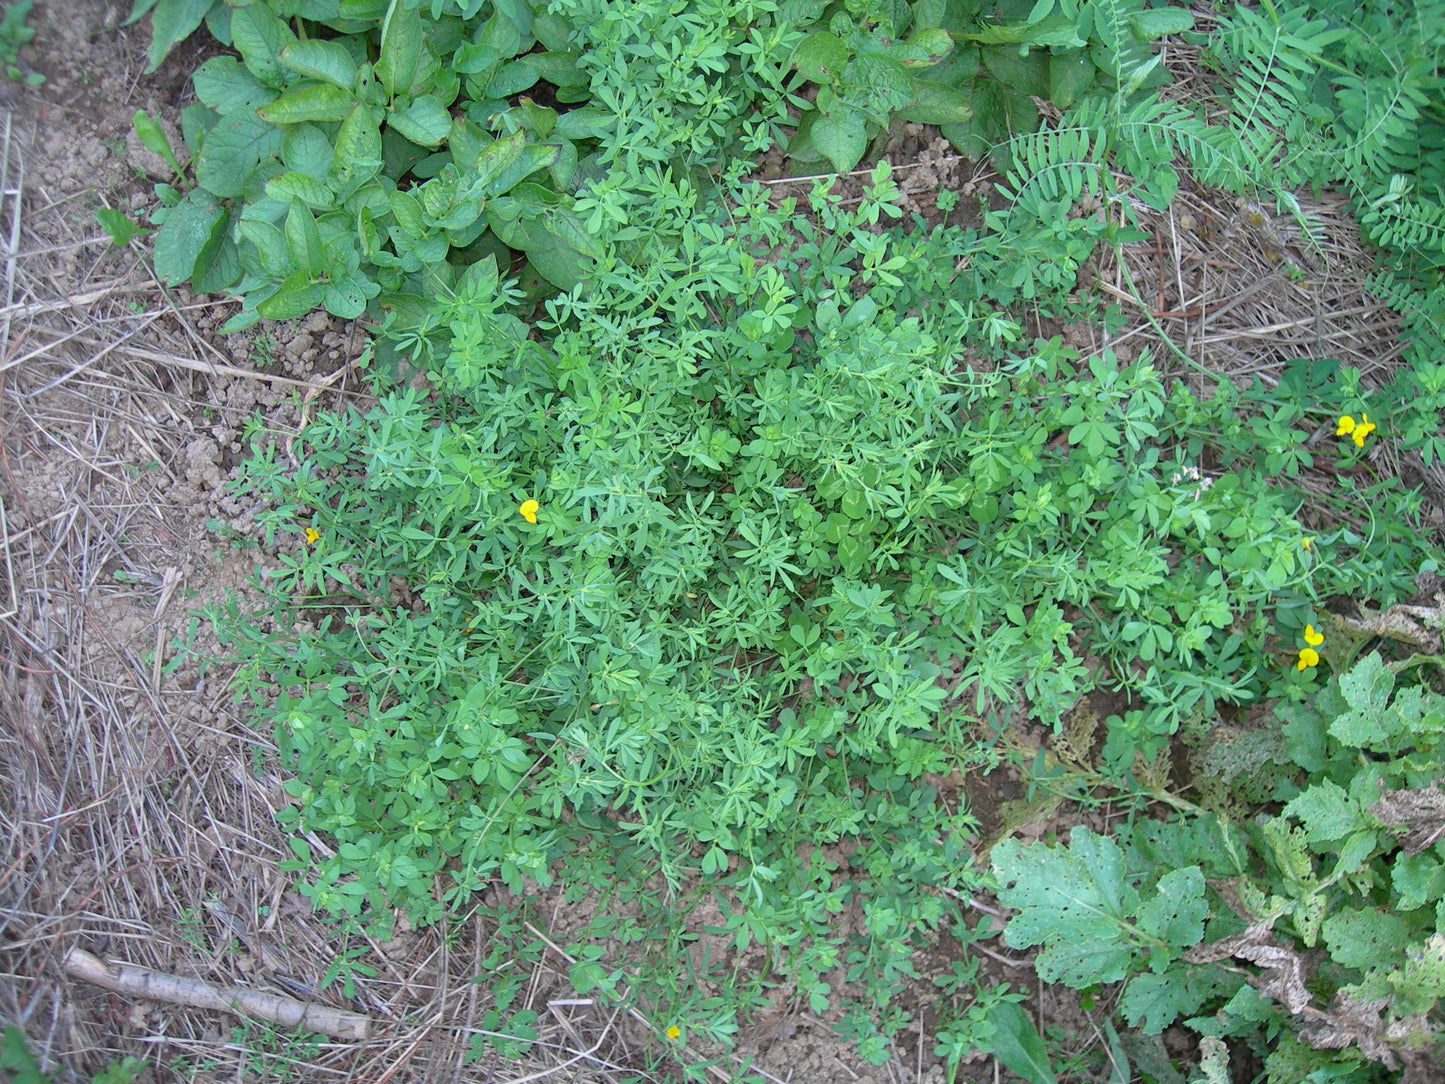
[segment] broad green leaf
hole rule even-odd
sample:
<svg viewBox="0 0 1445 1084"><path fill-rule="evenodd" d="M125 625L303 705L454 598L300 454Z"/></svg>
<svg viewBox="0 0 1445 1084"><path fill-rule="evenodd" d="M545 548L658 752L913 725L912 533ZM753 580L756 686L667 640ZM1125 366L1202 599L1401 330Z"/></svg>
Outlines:
<svg viewBox="0 0 1445 1084"><path fill-rule="evenodd" d="M154 73L174 46L198 29L214 0L158 0L152 15L152 39L148 52L147 74Z"/></svg>
<svg viewBox="0 0 1445 1084"><path fill-rule="evenodd" d="M308 208L298 199L293 199L285 221L284 230L289 253L293 266L308 273L314 279L327 271L321 237L314 217Z"/></svg>
<svg viewBox="0 0 1445 1084"><path fill-rule="evenodd" d="M387 124L412 142L422 146L437 147L447 138L452 126L452 118L444 106L435 98L428 94L411 101L404 110L394 111L388 114Z"/></svg>
<svg viewBox="0 0 1445 1084"><path fill-rule="evenodd" d="M1079 99L1094 82L1096 69L1090 57L1081 50L1054 54L1049 62L1049 100L1060 109L1066 109Z"/></svg>
<svg viewBox="0 0 1445 1084"><path fill-rule="evenodd" d="M286 125L310 122L342 121L357 103L351 92L329 83L305 82L286 91L273 101L257 110L257 114L263 119L277 125Z"/></svg>
<svg viewBox="0 0 1445 1084"><path fill-rule="evenodd" d="M288 128L284 134L281 155L282 163L287 170L303 173L315 180L324 180L328 175L333 155L333 146L325 131L316 124L304 123Z"/></svg>
<svg viewBox="0 0 1445 1084"><path fill-rule="evenodd" d="M198 293L213 293L228 290L239 282L243 274L238 248L231 234L229 213L227 217L198 256L192 275L192 289Z"/></svg>
<svg viewBox="0 0 1445 1084"><path fill-rule="evenodd" d="M158 124L150 118L144 110L137 110L133 118L133 126L138 138L144 147L161 157L172 169L177 176L183 175L183 171L170 146L168 139Z"/></svg>
<svg viewBox="0 0 1445 1084"><path fill-rule="evenodd" d="M309 207L315 209L328 209L334 204L334 195L328 186L301 172L287 172L279 175L267 181L265 189L267 196L280 202L290 203L294 199L299 199Z"/></svg>
<svg viewBox="0 0 1445 1084"><path fill-rule="evenodd" d="M534 69L542 80L559 87L585 86L590 83L590 75L578 66L578 54L568 51L550 51L543 53L531 53L520 58L520 62Z"/></svg>
<svg viewBox="0 0 1445 1084"><path fill-rule="evenodd" d="M858 57L855 62L857 85L850 84L850 91L863 90L870 107L879 122L886 124L891 115L911 103L915 97L914 81L902 64L888 57L870 54Z"/></svg>
<svg viewBox="0 0 1445 1084"><path fill-rule="evenodd" d="M868 145L863 114L841 106L833 115L819 114L810 129L810 136L818 151L828 158L839 172L847 172L857 165Z"/></svg>
<svg viewBox="0 0 1445 1084"><path fill-rule="evenodd" d="M354 319L364 314L368 298L379 293L379 286L372 280L358 276L339 276L323 286L322 303L329 313L345 319Z"/></svg>
<svg viewBox="0 0 1445 1084"><path fill-rule="evenodd" d="M285 85L286 73L279 61L280 51L297 40L285 22L276 16L265 3L254 2L244 7L234 8L231 18L231 31L235 48L240 52L247 68L264 84L279 89Z"/></svg>
<svg viewBox="0 0 1445 1084"><path fill-rule="evenodd" d="M1321 932L1332 959L1341 965L1365 971L1384 969L1403 963L1405 947L1410 943L1411 926L1399 915L1375 908L1338 909L1324 920Z"/></svg>
<svg viewBox="0 0 1445 1084"><path fill-rule="evenodd" d="M425 44L425 34L420 11L408 5L405 0L392 0L382 27L380 51L375 70L388 96L393 98L410 90L422 57Z"/></svg>
<svg viewBox="0 0 1445 1084"><path fill-rule="evenodd" d="M580 219L564 205L548 210L544 215L544 227L560 240L583 256L594 259L602 257L604 250L600 243L588 232Z"/></svg>
<svg viewBox="0 0 1445 1084"><path fill-rule="evenodd" d="M263 318L273 320L295 319L308 313L320 305L324 295L323 287L313 281L306 271L298 270L284 280L277 292L260 303L256 311Z"/></svg>
<svg viewBox="0 0 1445 1084"><path fill-rule="evenodd" d="M911 35L902 46L889 51L891 56L910 68L928 68L940 63L952 53L954 46L953 36L941 28L920 29Z"/></svg>
<svg viewBox="0 0 1445 1084"><path fill-rule="evenodd" d="M277 91L261 82L235 57L223 56L210 59L199 67L193 77L193 85L199 100L224 115L243 109L253 109L269 102L277 96Z"/></svg>
<svg viewBox="0 0 1445 1084"><path fill-rule="evenodd" d="M279 60L287 68L301 75L332 84L350 93L354 88L358 67L349 50L339 42L332 40L311 39L291 43L280 51Z"/></svg>
<svg viewBox="0 0 1445 1084"><path fill-rule="evenodd" d="M374 23L383 19L388 9L388 0L339 0L338 7L338 17L345 19L369 23Z"/></svg>
<svg viewBox="0 0 1445 1084"><path fill-rule="evenodd" d="M228 217L226 209L208 191L198 188L191 191L185 200L171 209L168 216L157 232L153 253L153 259L156 277L174 285L188 281L194 272L198 258L225 225Z"/></svg>
<svg viewBox="0 0 1445 1084"><path fill-rule="evenodd" d="M979 1042L980 1048L991 1054L1008 1070L1030 1084L1058 1084L1045 1044L1034 1025L1022 1008L1016 1002L1001 1002L990 1009L987 1020L995 1026L993 1033Z"/></svg>
<svg viewBox="0 0 1445 1084"><path fill-rule="evenodd" d="M114 209L104 208L96 211L97 222L111 238L113 243L119 247L125 247L137 236L150 231L135 222L122 212Z"/></svg>
<svg viewBox="0 0 1445 1084"><path fill-rule="evenodd" d="M228 198L240 196L247 178L263 162L279 158L282 144L282 133L274 126L252 115L241 112L223 118L208 134L196 167L197 183L217 196Z"/></svg>
<svg viewBox="0 0 1445 1084"><path fill-rule="evenodd" d="M563 290L573 289L582 282L591 262L550 233L540 229L529 231L528 243L523 248L531 264L544 279Z"/></svg>
<svg viewBox="0 0 1445 1084"><path fill-rule="evenodd" d="M1020 910L1003 933L1005 942L1016 949L1043 945L1035 966L1045 981L1060 981L1075 988L1124 978L1134 950L1127 940L1128 920L1138 906L1138 895L1125 879L1123 852L1113 840L1077 826L1071 833L1069 848L1034 845L1026 847L1009 838L993 849L993 868L1000 885L997 895L1002 905Z"/></svg>
<svg viewBox="0 0 1445 1084"><path fill-rule="evenodd" d="M522 147L521 152L487 183L486 188L488 195L499 195L508 191L528 177L540 170L548 168L557 160L560 151L556 146L529 144Z"/></svg>
<svg viewBox="0 0 1445 1084"><path fill-rule="evenodd" d="M217 124L220 118L216 111L199 102L193 102L181 109L181 128L183 141L193 156L199 152L206 133Z"/></svg>
<svg viewBox="0 0 1445 1084"><path fill-rule="evenodd" d="M375 117L368 106L358 103L343 121L337 134L330 170L337 178L348 184L362 183L380 171L382 152L381 133Z"/></svg>
<svg viewBox="0 0 1445 1084"><path fill-rule="evenodd" d="M972 119L973 113L969 95L948 84L919 79L914 84L916 95L914 101L899 112L899 116L905 120L929 124L962 123Z"/></svg>
<svg viewBox="0 0 1445 1084"><path fill-rule="evenodd" d="M823 83L840 78L849 59L848 48L838 37L826 31L818 31L804 38L793 51L792 64L804 78L812 82Z"/></svg>
<svg viewBox="0 0 1445 1084"><path fill-rule="evenodd" d="M990 46L982 50L983 63L990 74L1012 95L1045 97L1049 89L1049 75L1050 55L1044 51L1031 52L1022 58L1015 47L1003 46Z"/></svg>
<svg viewBox="0 0 1445 1084"><path fill-rule="evenodd" d="M1138 1027L1146 1034L1159 1034L1181 1017L1197 1013L1208 999L1228 993L1243 980L1227 974L1213 966L1194 966L1174 962L1162 973L1146 972L1132 977L1124 989L1118 1004L1119 1015L1132 1027Z"/></svg>
<svg viewBox="0 0 1445 1084"><path fill-rule="evenodd" d="M460 74L480 74L489 71L500 62L502 56L490 45L469 42L461 45L453 55L452 66L453 70Z"/></svg>
<svg viewBox="0 0 1445 1084"><path fill-rule="evenodd" d="M1341 840L1354 831L1375 827L1365 817L1346 791L1329 779L1323 779L1309 787L1285 806L1282 812L1284 816L1297 818L1304 825L1306 841L1312 844L1330 843Z"/></svg>
<svg viewBox="0 0 1445 1084"><path fill-rule="evenodd" d="M243 219L238 227L241 238L255 246L259 267L254 269L271 278L283 278L293 270L285 236L279 228L269 222Z"/></svg>
<svg viewBox="0 0 1445 1084"><path fill-rule="evenodd" d="M1171 949L1180 950L1194 946L1202 940L1208 907L1205 897L1205 882L1202 870L1196 866L1168 871L1159 881L1153 897L1141 903L1137 912L1137 928L1147 936L1163 940Z"/></svg>
<svg viewBox="0 0 1445 1084"><path fill-rule="evenodd" d="M409 193L400 191L393 191L388 194L392 214L403 233L410 237L419 238L426 233L425 220L421 206L415 197Z"/></svg>
<svg viewBox="0 0 1445 1084"><path fill-rule="evenodd" d="M125 21L120 24L124 28L137 22L147 14L155 7L157 0L133 0L132 9Z"/></svg>
<svg viewBox="0 0 1445 1084"><path fill-rule="evenodd" d="M1194 28L1194 15L1188 8L1171 6L1132 12L1127 17L1135 35L1144 40L1154 40L1168 35L1182 33Z"/></svg>
<svg viewBox="0 0 1445 1084"><path fill-rule="evenodd" d="M484 91L484 96L491 98L507 98L533 87L539 78L539 72L535 67L522 60L516 60L507 62L493 74Z"/></svg>

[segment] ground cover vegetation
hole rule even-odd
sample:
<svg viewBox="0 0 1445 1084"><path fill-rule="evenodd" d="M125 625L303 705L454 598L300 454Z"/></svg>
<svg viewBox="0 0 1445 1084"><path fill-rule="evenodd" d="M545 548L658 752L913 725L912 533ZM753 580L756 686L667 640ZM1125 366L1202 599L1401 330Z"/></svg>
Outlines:
<svg viewBox="0 0 1445 1084"><path fill-rule="evenodd" d="M142 115L138 136L174 164L152 221L157 275L242 300L231 328L323 308L373 323L371 411L319 413L292 443L257 428L243 486L264 500L263 533L301 541L284 572L264 582L270 610L215 615L241 664L238 689L282 745L300 890L354 933L438 921L498 880L520 896L531 882L609 901L574 951L576 990L644 1002L659 1025L658 1056L692 1079L778 987L791 992L879 1063L910 1019L898 996L910 981L934 979L945 1010L932 1041L951 1074L976 1049L1035 1083L1059 1078L1017 992L985 980L965 948L997 932L971 920L981 894L1015 910L1002 941L1036 954L1041 978L1112 998L1112 1071L1179 1080L1157 1036L1184 1019L1208 1081L1253 1050L1272 1082L1378 1080L1437 1056L1445 968L1440 657L1403 649L1339 615L1391 608L1436 568L1419 492L1374 452L1430 466L1445 450L1445 6L1296 3L1197 13L1141 3L758 0L494 0L141 0L154 25L153 65L201 25L236 52L201 65L179 148ZM1387 386L1327 357L1293 359L1278 382L1242 386L1198 372L1186 352L1085 355L1024 325L1122 321L1077 279L1098 252L1137 240L1136 209L1165 209L1186 180L1238 194L1243 214L1293 219L1306 252L1312 229L1292 193L1307 185L1343 188L1380 256L1374 285L1408 316L1405 362ZM997 159L1000 197L968 228L906 214L886 163L846 202L826 175L796 199L751 179L758 155L782 146L796 167L852 168L899 122L933 122L963 153ZM1077 827L1065 842L984 845L954 781L1015 759L1029 725L1057 739L1022 765L1034 791L1115 810L1111 835ZM1174 750L1246 715L1255 729L1211 787L1178 775ZM1158 43L1169 34L1200 47L1216 80L1208 101L1176 101ZM525 939L518 916L503 912L483 982L519 986ZM486 1045L524 1052L536 1020L500 996ZM951 975L919 975L915 953L944 934L965 947ZM1101 720L1086 711L1095 695L1122 706Z"/></svg>

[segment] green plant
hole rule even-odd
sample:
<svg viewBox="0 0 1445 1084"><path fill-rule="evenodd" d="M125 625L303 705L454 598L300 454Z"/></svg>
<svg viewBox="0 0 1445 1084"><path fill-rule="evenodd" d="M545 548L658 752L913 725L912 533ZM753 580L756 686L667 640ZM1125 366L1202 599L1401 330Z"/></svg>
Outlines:
<svg viewBox="0 0 1445 1084"><path fill-rule="evenodd" d="M568 47L569 25L558 16L520 4L503 4L483 19L484 4L320 3L297 15L292 4L265 1L243 6L165 0L154 6L152 66L205 19L211 31L241 54L208 60L194 75L198 102L183 114L186 140L195 155L194 186L187 192L164 187L155 252L157 276L208 291L232 290L244 298L243 310L227 324L234 331L262 317L285 320L322 306L338 317L357 318L374 298L383 308L407 303L449 259L462 264L519 249L542 278L564 288L578 283L596 247L569 208L579 160L577 140L592 136L592 113L578 109L563 114L525 99L510 107L506 100L545 80L558 103L585 100L587 79ZM131 15L136 19L151 7L141 0Z"/></svg>
<svg viewBox="0 0 1445 1084"><path fill-rule="evenodd" d="M1437 845L1441 826L1438 787L1445 722L1445 697L1422 685L1397 686L1398 674L1441 660L1416 658L1389 665L1374 652L1324 687L1309 703L1277 708L1275 726L1282 739L1294 794L1275 815L1236 825L1213 814L1135 820L1112 839L1076 827L1067 847L1003 841L992 852L1001 903L1020 910L1003 935L1010 946L1040 948L1036 964L1041 977L1077 988L1125 981L1117 1009L1124 1022L1153 1035L1180 1019L1202 1036L1242 1038L1266 1052L1271 1079L1298 1080L1313 1068L1333 1070L1333 1079L1366 1081L1405 1062L1437 1057L1442 1037L1435 1006L1445 990L1445 934L1439 930L1436 904L1445 896ZM1312 950L1324 950L1316 967L1306 956Z"/></svg>
<svg viewBox="0 0 1445 1084"><path fill-rule="evenodd" d="M815 101L800 103L806 110L788 149L791 157L801 163L826 158L840 171L854 168L873 139L899 120L939 124L944 135L964 154L980 158L1017 133L1034 131L1039 122L1036 97L1064 110L1096 88L1125 100L1138 90L1168 82L1149 43L1193 27L1193 14L1179 7L1147 7L1141 2L1062 4L979 3L972 0L927 0L919 3L792 3L784 9L805 27L821 23L796 46L791 62L801 78L818 85Z"/></svg>
<svg viewBox="0 0 1445 1084"><path fill-rule="evenodd" d="M19 1027L6 1024L0 1037L0 1070L7 1072L5 1079L13 1084L53 1084L52 1076L41 1071L39 1064L27 1045L24 1033ZM131 1084L143 1074L146 1067L140 1060L133 1057L124 1057L113 1061L92 1077L92 1084Z"/></svg>
<svg viewBox="0 0 1445 1084"><path fill-rule="evenodd" d="M36 31L26 24L33 5L33 0L18 0L5 6L0 19L0 64L4 69L6 77L13 82L22 82L30 87L42 84L45 80L44 74L36 72L23 72L18 63L18 51L34 39Z"/></svg>

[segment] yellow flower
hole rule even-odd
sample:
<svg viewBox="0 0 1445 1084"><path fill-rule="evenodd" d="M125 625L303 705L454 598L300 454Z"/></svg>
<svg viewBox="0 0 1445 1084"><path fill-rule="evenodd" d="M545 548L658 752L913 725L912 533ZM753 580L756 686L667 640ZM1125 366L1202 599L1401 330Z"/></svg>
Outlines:
<svg viewBox="0 0 1445 1084"><path fill-rule="evenodd" d="M1361 420L1357 423L1353 417L1346 415L1342 416L1338 419L1336 436L1350 436L1357 447L1363 448L1366 438L1376 429L1376 425L1368 419L1368 413L1362 413Z"/></svg>
<svg viewBox="0 0 1445 1084"><path fill-rule="evenodd" d="M1313 538L1306 537L1306 538L1301 539L1301 548L1307 552L1312 552L1313 542Z"/></svg>
<svg viewBox="0 0 1445 1084"><path fill-rule="evenodd" d="M305 543L310 546L320 540L321 535L318 531L311 527L305 528Z"/></svg>
<svg viewBox="0 0 1445 1084"><path fill-rule="evenodd" d="M540 505L538 501L534 499L529 499L522 502L518 507L518 511L524 520L530 524L537 524L537 512L539 511Z"/></svg>
<svg viewBox="0 0 1445 1084"><path fill-rule="evenodd" d="M1320 661L1320 656L1312 647L1307 647L1299 651L1297 666L1297 670L1302 671L1318 665Z"/></svg>
<svg viewBox="0 0 1445 1084"><path fill-rule="evenodd" d="M1324 639L1323 635L1315 630L1313 625L1307 625L1304 634L1304 638L1307 645L1311 647L1317 647L1323 643Z"/></svg>
<svg viewBox="0 0 1445 1084"><path fill-rule="evenodd" d="M674 1024L669 1027L665 1033L667 1038L671 1041L676 1041L680 1038L681 1032L680 1028Z"/></svg>

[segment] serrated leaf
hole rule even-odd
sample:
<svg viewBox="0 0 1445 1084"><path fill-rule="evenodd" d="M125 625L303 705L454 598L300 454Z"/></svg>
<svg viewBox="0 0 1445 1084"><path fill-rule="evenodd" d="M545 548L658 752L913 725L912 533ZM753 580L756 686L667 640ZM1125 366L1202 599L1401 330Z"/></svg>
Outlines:
<svg viewBox="0 0 1445 1084"><path fill-rule="evenodd" d="M1410 942L1411 925L1398 915L1373 908L1359 908L1346 910L1336 910L1323 921L1321 933L1334 961L1344 966L1366 971L1388 968L1403 962L1405 946Z"/></svg>
<svg viewBox="0 0 1445 1084"><path fill-rule="evenodd" d="M297 40L290 28L263 3L256 2L231 10L231 32L234 46L241 54L246 66L256 78L266 85L280 89L286 84L285 73L279 62L279 55L284 48Z"/></svg>
<svg viewBox="0 0 1445 1084"><path fill-rule="evenodd" d="M818 114L810 130L811 139L817 150L827 158L839 172L847 172L857 165L867 147L866 129L863 115L853 110L840 107L834 114Z"/></svg>
<svg viewBox="0 0 1445 1084"><path fill-rule="evenodd" d="M387 117L388 125L408 140L421 146L437 147L446 139L451 130L452 118L440 101L428 94L410 101L404 110L390 112Z"/></svg>
<svg viewBox="0 0 1445 1084"><path fill-rule="evenodd" d="M210 59L200 66L193 76L193 86L199 100L224 115L243 109L254 109L271 101L277 96L277 91L261 82L236 57L224 56Z"/></svg>
<svg viewBox="0 0 1445 1084"><path fill-rule="evenodd" d="M1014 948L1043 946L1035 965L1046 981L1060 981L1075 988L1122 979L1127 973L1134 948L1126 939L1129 919L1139 904L1137 894L1125 879L1123 853L1114 841L1077 826L1071 834L1069 849L1039 845L1023 847L1010 838L993 848L993 867L1000 884L998 898L1003 905L1020 911L1005 928L1004 941Z"/></svg>
<svg viewBox="0 0 1445 1084"><path fill-rule="evenodd" d="M1305 828L1305 840L1311 844L1326 843L1341 840L1357 829L1372 827L1346 791L1329 779L1323 779L1309 787L1284 807L1282 815L1298 819Z"/></svg>
<svg viewBox="0 0 1445 1084"><path fill-rule="evenodd" d="M152 40L148 52L147 74L155 73L173 46L198 29L214 0L159 0L154 9L151 20Z"/></svg>
<svg viewBox="0 0 1445 1084"><path fill-rule="evenodd" d="M153 256L156 277L174 284L185 282L192 278L198 258L227 222L227 210L208 192L199 188L191 191L186 199L171 209L165 221L157 231Z"/></svg>
<svg viewBox="0 0 1445 1084"><path fill-rule="evenodd" d="M1173 1024L1179 1017L1195 1013L1210 999L1225 992L1242 980L1213 967L1175 963L1161 974L1148 972L1134 976L1125 987L1118 1003L1118 1013L1130 1026L1139 1028L1146 1034L1158 1034Z"/></svg>
<svg viewBox="0 0 1445 1084"><path fill-rule="evenodd" d="M329 83L303 82L289 89L271 102L257 110L257 115L269 122L280 126L310 122L342 121L357 103L351 92Z"/></svg>
<svg viewBox="0 0 1445 1084"><path fill-rule="evenodd" d="M1140 904L1137 911L1137 925L1140 931L1148 936L1162 940L1172 949L1185 949L1202 941L1208 909L1204 894L1205 884L1203 873L1198 866L1172 870L1161 877L1156 887L1156 895Z"/></svg>
<svg viewBox="0 0 1445 1084"><path fill-rule="evenodd" d="M324 39L309 39L291 43L281 50L278 56L280 63L289 69L301 75L332 84L348 92L354 89L358 67L350 52L339 41Z"/></svg>
<svg viewBox="0 0 1445 1084"><path fill-rule="evenodd" d="M797 71L807 80L818 83L829 82L841 76L849 59L849 51L841 39L826 31L819 31L805 37L794 50L792 62Z"/></svg>

